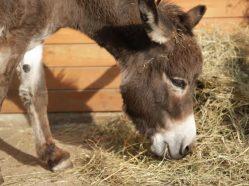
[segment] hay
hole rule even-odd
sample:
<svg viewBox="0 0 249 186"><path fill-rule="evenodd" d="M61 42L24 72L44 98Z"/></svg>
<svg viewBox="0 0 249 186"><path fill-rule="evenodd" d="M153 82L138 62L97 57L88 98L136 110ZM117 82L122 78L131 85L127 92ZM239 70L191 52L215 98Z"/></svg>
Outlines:
<svg viewBox="0 0 249 186"><path fill-rule="evenodd" d="M124 116L118 117L105 124L86 126L73 124L65 128L61 133L65 136L80 135L79 148L84 149L84 152L72 152L74 156L75 167L64 172L52 174L48 173L38 173L30 175L8 178L8 184L20 183L22 180L26 184L42 181L44 183L48 180L53 183L63 183L63 179L77 180L77 184L86 185L101 185L105 186L109 185L113 186L120 185L144 185L142 186L170 185L249 185L249 74L249 29L243 29L233 35L216 30L211 32L199 31L199 39L202 46L205 62L203 73L198 82L198 86L196 92L196 104L195 109L198 128L198 140L193 154L184 159L179 161L159 160L153 157L148 150L149 143L135 131L130 121ZM68 141L73 143L74 138L68 137Z"/></svg>

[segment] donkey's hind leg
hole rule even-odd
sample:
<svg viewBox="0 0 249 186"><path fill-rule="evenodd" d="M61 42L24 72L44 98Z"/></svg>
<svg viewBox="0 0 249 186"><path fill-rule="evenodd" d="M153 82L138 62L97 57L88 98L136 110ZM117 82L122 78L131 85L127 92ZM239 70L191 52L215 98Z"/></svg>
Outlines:
<svg viewBox="0 0 249 186"><path fill-rule="evenodd" d="M19 93L24 104L28 111L29 117L35 134L36 150L38 155L41 160L46 162L49 169L55 171L64 169L72 166L69 153L57 147L54 142L51 133L48 119L47 114L47 110L48 98L46 85L42 63L42 56L43 46L39 45L34 48L25 54L23 60L20 64L21 80L21 84L19 89Z"/></svg>

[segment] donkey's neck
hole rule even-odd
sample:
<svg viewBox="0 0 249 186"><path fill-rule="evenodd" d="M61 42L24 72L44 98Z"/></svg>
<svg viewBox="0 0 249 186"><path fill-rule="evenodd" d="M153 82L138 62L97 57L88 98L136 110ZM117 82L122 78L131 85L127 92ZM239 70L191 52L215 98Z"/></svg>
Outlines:
<svg viewBox="0 0 249 186"><path fill-rule="evenodd" d="M61 28L66 26L80 31L86 34L91 38L96 41L99 45L107 49L116 59L120 59L123 55L127 55L127 52L136 52L142 50L144 50L146 46L149 46L150 41L143 27L139 13L138 4L137 0L73 0L63 0L65 4L73 3L74 5L68 8L72 10L67 10L68 14L61 14L60 21L62 23ZM60 10L62 9L57 7L56 9Z"/></svg>

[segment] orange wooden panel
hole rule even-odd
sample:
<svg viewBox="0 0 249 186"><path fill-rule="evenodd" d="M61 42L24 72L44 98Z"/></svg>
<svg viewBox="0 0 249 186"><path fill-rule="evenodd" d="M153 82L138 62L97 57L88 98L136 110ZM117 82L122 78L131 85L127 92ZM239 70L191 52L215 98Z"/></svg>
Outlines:
<svg viewBox="0 0 249 186"><path fill-rule="evenodd" d="M122 101L121 96L118 89L115 90L110 90L88 91L83 91L79 92L73 91L49 91L49 104L48 111L51 112L88 112L93 111L97 112L101 112L122 111ZM19 97L17 96L17 92L12 91L8 93L8 98L4 101L1 113L15 113L24 112L25 109L23 107Z"/></svg>
<svg viewBox="0 0 249 186"><path fill-rule="evenodd" d="M90 67L84 68L45 68L47 84L49 90L78 90L101 89L106 88L108 89L119 88L120 80L120 72L118 67L116 66L112 66L114 67L98 67L88 68ZM13 90L18 90L19 81L18 81L17 77L15 77L13 82L11 85L10 89Z"/></svg>
<svg viewBox="0 0 249 186"><path fill-rule="evenodd" d="M207 30L215 28L219 28L226 31L233 31L239 27L237 26L244 26L244 24L246 21L246 19L237 17L239 18L205 18L197 25L196 29L207 29Z"/></svg>
<svg viewBox="0 0 249 186"><path fill-rule="evenodd" d="M101 48L85 35L67 28L61 30L47 40L46 43L44 55L44 63L48 68L46 69L47 83L50 90L49 93L49 112L64 112L87 111L120 111L122 103L121 97L117 88L119 86L120 78L118 67L113 67L116 63L113 57L108 52ZM238 26L243 21L242 17L248 13L249 5L248 1L244 0L168 0L183 7L185 11L199 4L205 4L208 9L205 17L197 27L197 29L203 28L208 29L218 26L226 30L232 30ZM23 111L20 101L17 95L13 90L9 94L9 98L4 103L2 113ZM15 82L11 89L15 90L17 86ZM103 90L95 90L103 88Z"/></svg>
<svg viewBox="0 0 249 186"><path fill-rule="evenodd" d="M112 66L116 64L116 62L114 59L105 49L101 48L96 44L73 44L71 45L46 45L44 49L44 62L46 66L59 67L71 66L77 67L81 66L82 67L89 67L100 66L104 67L108 66Z"/></svg>

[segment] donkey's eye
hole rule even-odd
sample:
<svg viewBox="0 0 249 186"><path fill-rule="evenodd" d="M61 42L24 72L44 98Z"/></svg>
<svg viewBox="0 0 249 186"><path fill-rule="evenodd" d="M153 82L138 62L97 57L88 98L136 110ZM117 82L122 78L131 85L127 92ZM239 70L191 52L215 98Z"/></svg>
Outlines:
<svg viewBox="0 0 249 186"><path fill-rule="evenodd" d="M185 80L180 79L176 78L172 78L171 80L174 86L178 87L182 89L185 89L186 85L187 85Z"/></svg>

